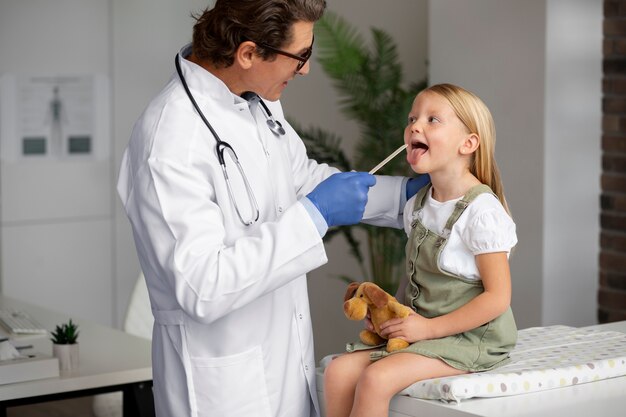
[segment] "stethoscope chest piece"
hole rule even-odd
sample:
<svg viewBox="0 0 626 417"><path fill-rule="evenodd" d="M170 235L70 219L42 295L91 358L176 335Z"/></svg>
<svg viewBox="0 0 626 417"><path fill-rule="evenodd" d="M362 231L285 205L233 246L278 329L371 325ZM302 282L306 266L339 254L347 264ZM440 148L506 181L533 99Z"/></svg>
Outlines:
<svg viewBox="0 0 626 417"><path fill-rule="evenodd" d="M266 118L266 123L269 129L278 137L285 135L286 133L285 129L279 121L275 119L273 115L263 100L255 93L251 91L247 91L243 93L240 96L250 103L257 103L261 105L261 108Z"/></svg>
<svg viewBox="0 0 626 417"><path fill-rule="evenodd" d="M286 131L285 130L280 122L276 120L268 119L267 124L269 128L274 134L278 136L285 135Z"/></svg>

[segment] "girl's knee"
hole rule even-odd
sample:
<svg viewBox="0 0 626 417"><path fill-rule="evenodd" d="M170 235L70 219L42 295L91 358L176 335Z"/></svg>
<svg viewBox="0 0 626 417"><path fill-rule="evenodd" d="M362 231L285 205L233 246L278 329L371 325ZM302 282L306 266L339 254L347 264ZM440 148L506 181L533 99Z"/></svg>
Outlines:
<svg viewBox="0 0 626 417"><path fill-rule="evenodd" d="M340 356L331 361L327 366L324 371L324 380L325 386L333 385L342 379L342 375L346 372L345 366L342 362L342 357Z"/></svg>
<svg viewBox="0 0 626 417"><path fill-rule="evenodd" d="M393 382L389 380L389 372L388 372L380 367L371 366L364 370L359 379L357 384L357 388L361 395L383 397L387 397L391 398L395 393L391 387Z"/></svg>
<svg viewBox="0 0 626 417"><path fill-rule="evenodd" d="M333 359L327 366L324 372L324 382L325 386L351 386L353 390L355 385L365 365L355 356L351 354L344 354Z"/></svg>

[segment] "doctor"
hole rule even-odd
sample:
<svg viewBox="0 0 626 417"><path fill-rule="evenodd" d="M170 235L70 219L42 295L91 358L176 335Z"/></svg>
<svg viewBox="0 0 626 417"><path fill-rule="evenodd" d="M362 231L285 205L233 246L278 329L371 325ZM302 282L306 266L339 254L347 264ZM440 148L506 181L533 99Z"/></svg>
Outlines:
<svg viewBox="0 0 626 417"><path fill-rule="evenodd" d="M139 259L148 286L155 323L152 346L155 408L157 416L276 417L304 417L320 415L316 393L312 330L305 274L327 262L322 238L329 226L355 224L363 218L370 223L401 228L400 203L424 184L419 181L357 173L340 173L335 169L308 159L303 142L285 120L279 98L290 80L308 73L313 44L313 26L326 9L324 0L219 0L196 19L192 43L176 54L174 75L137 121L122 161L118 190L131 223Z"/></svg>

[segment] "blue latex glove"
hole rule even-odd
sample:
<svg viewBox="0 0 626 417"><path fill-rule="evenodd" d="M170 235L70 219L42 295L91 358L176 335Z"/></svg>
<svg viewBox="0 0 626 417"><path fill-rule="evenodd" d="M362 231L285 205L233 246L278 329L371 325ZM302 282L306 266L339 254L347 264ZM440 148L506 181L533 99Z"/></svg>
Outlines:
<svg viewBox="0 0 626 417"><path fill-rule="evenodd" d="M430 178L428 174L422 174L415 178L411 178L407 181L406 188L406 197L407 201L415 195L419 190L430 182Z"/></svg>
<svg viewBox="0 0 626 417"><path fill-rule="evenodd" d="M307 197L316 207L324 218L329 226L351 225L359 222L362 218L367 200L367 195L370 187L377 183L374 176L364 172L346 172L334 174L319 184Z"/></svg>

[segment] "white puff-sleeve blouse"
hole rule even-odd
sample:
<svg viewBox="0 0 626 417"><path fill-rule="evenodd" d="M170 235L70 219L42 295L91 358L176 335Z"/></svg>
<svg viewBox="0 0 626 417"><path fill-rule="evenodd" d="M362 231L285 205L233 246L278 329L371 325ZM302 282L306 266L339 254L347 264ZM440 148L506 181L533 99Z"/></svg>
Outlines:
<svg viewBox="0 0 626 417"><path fill-rule="evenodd" d="M466 209L454 225L448 236L448 241L441 254L438 263L441 270L470 279L480 280L480 274L475 262L475 255L498 252L504 252L508 255L517 242L516 225L497 198L491 194L485 193L478 196ZM417 217L430 230L446 238L445 224L454 210L455 204L462 198L441 202L432 199L432 187L422 209L414 213L415 196L407 202L404 212L404 227L408 236L411 231L411 222Z"/></svg>

